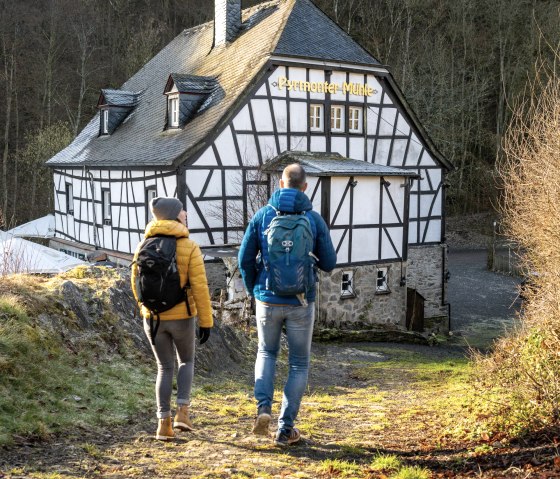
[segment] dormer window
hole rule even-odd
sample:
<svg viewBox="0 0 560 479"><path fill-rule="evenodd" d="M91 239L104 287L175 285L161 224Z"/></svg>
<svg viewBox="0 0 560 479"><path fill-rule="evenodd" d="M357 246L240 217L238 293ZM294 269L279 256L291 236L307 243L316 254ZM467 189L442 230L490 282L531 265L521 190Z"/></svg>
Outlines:
<svg viewBox="0 0 560 479"><path fill-rule="evenodd" d="M140 98L140 93L119 90L103 89L99 98L97 106L100 110L100 124L99 135L111 135L117 128L133 110L138 103Z"/></svg>
<svg viewBox="0 0 560 479"><path fill-rule="evenodd" d="M193 118L204 111L221 98L219 94L222 90L215 78L172 73L169 77L164 92L167 97L167 128L172 129L182 128Z"/></svg>
<svg viewBox="0 0 560 479"><path fill-rule="evenodd" d="M107 134L109 133L109 110L107 109L103 109L105 110L102 110L101 128L102 134L106 135Z"/></svg>
<svg viewBox="0 0 560 479"><path fill-rule="evenodd" d="M175 128L179 128L179 98L178 94L174 95L168 97L169 124L170 127Z"/></svg>

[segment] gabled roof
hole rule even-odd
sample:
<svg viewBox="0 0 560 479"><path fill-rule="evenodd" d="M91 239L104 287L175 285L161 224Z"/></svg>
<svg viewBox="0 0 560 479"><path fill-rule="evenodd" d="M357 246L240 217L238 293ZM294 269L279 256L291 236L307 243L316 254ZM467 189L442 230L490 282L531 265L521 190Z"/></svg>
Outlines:
<svg viewBox="0 0 560 479"><path fill-rule="evenodd" d="M271 57L297 57L321 59L379 67L379 62L351 38L309 0L272 0L243 11L243 23L238 37L228 45L213 48L214 26L211 22L183 31L118 90L103 90L107 92L129 92L142 92L137 105L123 123L110 135L99 136L99 114L94 117L69 146L50 159L47 164L54 167L77 166L128 168L154 167L167 169L179 166L204 146L209 137L225 125L246 97L264 76ZM210 94L204 104L184 128L165 130L167 105L162 93L171 74L180 83L190 84L189 78L213 78L220 86Z"/></svg>
<svg viewBox="0 0 560 479"><path fill-rule="evenodd" d="M104 106L116 106L127 107L132 108L138 104L141 92L136 92L112 89L102 89L98 103L97 107Z"/></svg>
<svg viewBox="0 0 560 479"><path fill-rule="evenodd" d="M210 77L196 76L187 74L171 73L164 91L166 93L175 85L180 93L187 93L210 94L218 87L219 83L216 78Z"/></svg>
<svg viewBox="0 0 560 479"><path fill-rule="evenodd" d="M381 65L378 61L356 42L324 13L309 0L299 0L295 5L275 49L274 54L295 57L300 57L352 63L370 64Z"/></svg>
<svg viewBox="0 0 560 479"><path fill-rule="evenodd" d="M287 151L266 163L263 167L263 171L268 172L282 172L287 165L294 163L298 163L304 166L306 173L310 176L400 176L417 177L418 175L415 171L370 163L345 157L337 153L301 152L303 151Z"/></svg>

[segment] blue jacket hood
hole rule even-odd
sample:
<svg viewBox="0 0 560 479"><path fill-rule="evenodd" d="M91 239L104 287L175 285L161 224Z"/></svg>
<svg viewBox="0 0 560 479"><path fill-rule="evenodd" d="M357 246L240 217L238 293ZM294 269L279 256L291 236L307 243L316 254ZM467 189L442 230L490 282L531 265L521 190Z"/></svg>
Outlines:
<svg viewBox="0 0 560 479"><path fill-rule="evenodd" d="M281 188L273 193L268 203L277 210L290 213L298 213L312 210L312 204L308 197L302 192L296 189L288 188Z"/></svg>

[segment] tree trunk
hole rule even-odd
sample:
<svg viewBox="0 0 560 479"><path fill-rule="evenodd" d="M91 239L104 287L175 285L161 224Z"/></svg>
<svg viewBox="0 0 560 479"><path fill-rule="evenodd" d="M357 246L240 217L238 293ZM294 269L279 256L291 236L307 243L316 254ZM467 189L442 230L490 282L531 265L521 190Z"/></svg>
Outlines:
<svg viewBox="0 0 560 479"><path fill-rule="evenodd" d="M53 73L56 54L56 30L54 9L51 1L50 19L49 26L49 31L43 33L48 43L47 57L45 61L45 75L43 85L43 91L42 106L40 116L40 128L44 128L45 122L48 127L51 123L52 109L52 99Z"/></svg>
<svg viewBox="0 0 560 479"><path fill-rule="evenodd" d="M13 87L15 64L15 58L14 54L15 44L15 34L14 37L14 42L12 45L11 52L8 53L5 40L3 42L4 70L6 81L6 104L5 117L4 140L4 147L2 159L2 211L7 221L8 201L8 165L11 118Z"/></svg>
<svg viewBox="0 0 560 479"><path fill-rule="evenodd" d="M16 86L14 92L14 96L15 125L16 129L15 140L15 151L13 163L13 186L12 205L13 211L12 216L12 220L16 223L18 214L17 207L18 190L19 186L18 184L19 178L18 179L19 170L18 172L19 156L19 110L18 91Z"/></svg>
<svg viewBox="0 0 560 479"><path fill-rule="evenodd" d="M406 12L406 29L404 43L402 67L401 88L406 92L407 77L407 73L410 56L410 36L412 28L412 17L410 7L407 3L405 6Z"/></svg>
<svg viewBox="0 0 560 479"><path fill-rule="evenodd" d="M82 106L86 88L86 63L87 59L85 50L82 50L81 54L80 65L80 91L78 100L77 111L74 127L74 136L77 136L80 123L81 119Z"/></svg>
<svg viewBox="0 0 560 479"><path fill-rule="evenodd" d="M93 49L90 43L90 37L92 32L89 26L82 23L79 28L77 33L80 51L80 61L78 74L80 78L80 88L77 107L77 111L73 131L75 136L77 136L80 124L84 97L85 97L87 86L87 78L88 74L87 67L87 63Z"/></svg>

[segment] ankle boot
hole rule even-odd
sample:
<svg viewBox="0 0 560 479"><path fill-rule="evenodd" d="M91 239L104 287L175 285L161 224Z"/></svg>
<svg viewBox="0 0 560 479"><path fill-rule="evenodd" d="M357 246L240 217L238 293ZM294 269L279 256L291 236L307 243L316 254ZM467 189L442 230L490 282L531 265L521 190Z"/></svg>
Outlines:
<svg viewBox="0 0 560 479"><path fill-rule="evenodd" d="M190 420L189 415L189 405L179 405L174 420L173 427L179 429L183 431L190 431L194 430L193 424Z"/></svg>
<svg viewBox="0 0 560 479"><path fill-rule="evenodd" d="M158 426L156 436L156 440L165 440L163 441L172 440L175 436L172 426L172 421L171 417L165 417L167 418L162 418L158 420Z"/></svg>

